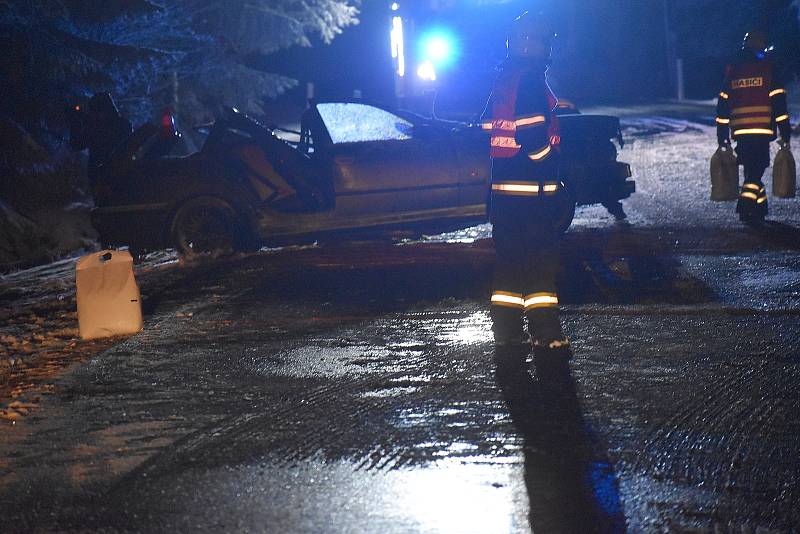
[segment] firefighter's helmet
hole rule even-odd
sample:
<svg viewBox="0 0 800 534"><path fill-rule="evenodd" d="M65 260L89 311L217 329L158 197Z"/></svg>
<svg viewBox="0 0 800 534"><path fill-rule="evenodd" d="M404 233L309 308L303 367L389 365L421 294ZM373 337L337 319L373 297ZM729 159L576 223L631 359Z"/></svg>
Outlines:
<svg viewBox="0 0 800 534"><path fill-rule="evenodd" d="M545 18L540 14L532 14L526 11L513 21L507 44L508 55L512 57L536 59L550 61L552 41L555 35Z"/></svg>
<svg viewBox="0 0 800 534"><path fill-rule="evenodd" d="M742 50L746 51L750 51L757 54L765 51L767 47L767 36L763 31L757 30L746 32L742 44Z"/></svg>

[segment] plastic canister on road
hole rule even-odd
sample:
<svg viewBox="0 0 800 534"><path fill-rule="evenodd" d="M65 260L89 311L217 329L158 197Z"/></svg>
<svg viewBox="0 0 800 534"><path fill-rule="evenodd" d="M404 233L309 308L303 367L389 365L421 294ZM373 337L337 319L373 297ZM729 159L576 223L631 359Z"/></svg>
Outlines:
<svg viewBox="0 0 800 534"><path fill-rule="evenodd" d="M106 250L84 256L78 260L76 267L77 310L80 336L84 339L92 339L137 333L143 328L140 293L133 271L133 259L128 251L115 251Z"/></svg>
<svg viewBox="0 0 800 534"><path fill-rule="evenodd" d="M796 166L794 158L790 149L788 146L782 145L776 155L773 167L773 183L772 192L775 197L784 198L793 198L796 194Z"/></svg>
<svg viewBox="0 0 800 534"><path fill-rule="evenodd" d="M716 201L723 201L734 200L738 199L739 179L738 164L732 148L730 144L723 144L717 150L712 157L710 166L711 182L711 200Z"/></svg>

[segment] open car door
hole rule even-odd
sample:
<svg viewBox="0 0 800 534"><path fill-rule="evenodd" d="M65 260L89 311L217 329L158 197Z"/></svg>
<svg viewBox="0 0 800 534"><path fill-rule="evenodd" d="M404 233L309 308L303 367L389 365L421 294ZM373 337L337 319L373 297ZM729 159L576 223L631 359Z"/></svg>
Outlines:
<svg viewBox="0 0 800 534"><path fill-rule="evenodd" d="M303 117L301 147L329 169L336 200L336 212L360 215L412 212L457 206L459 202L457 164L456 152L445 136L433 129L416 124L380 108L360 103L321 103L310 108Z"/></svg>

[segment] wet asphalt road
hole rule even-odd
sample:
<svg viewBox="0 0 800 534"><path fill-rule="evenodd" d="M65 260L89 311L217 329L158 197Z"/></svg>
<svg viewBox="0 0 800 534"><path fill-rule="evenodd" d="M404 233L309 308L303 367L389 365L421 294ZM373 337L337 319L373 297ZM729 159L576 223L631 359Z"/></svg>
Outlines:
<svg viewBox="0 0 800 534"><path fill-rule="evenodd" d="M496 354L492 346L487 301L492 255L486 227L398 247L383 243L338 244L263 253L216 264L150 269L139 276L146 313L146 330L71 368L37 412L0 432L0 531L281 532L444 532L795 532L800 530L800 323L800 200L772 200L772 223L760 229L746 229L732 217L733 204L708 202L707 167L713 141L712 128L672 118L626 118L627 145L619 159L632 163L639 192L626 203L630 223L616 225L599 207L583 209L562 246L564 265L560 280L565 330L574 339L570 375L554 372L528 373L524 354Z"/></svg>

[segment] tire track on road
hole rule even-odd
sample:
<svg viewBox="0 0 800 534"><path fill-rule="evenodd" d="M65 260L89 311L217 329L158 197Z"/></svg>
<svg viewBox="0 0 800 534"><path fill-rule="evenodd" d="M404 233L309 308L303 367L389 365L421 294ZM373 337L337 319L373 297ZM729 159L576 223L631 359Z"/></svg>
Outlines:
<svg viewBox="0 0 800 534"><path fill-rule="evenodd" d="M711 388L694 387L686 389L700 390L704 393L685 398L672 415L659 425L645 441L643 451L631 465L633 472L676 482L683 487L695 487L719 496L714 507L707 512L724 517L740 517L744 513L759 524L783 528L790 522L800 520L797 511L787 513L800 496L793 473L788 467L795 457L785 449L787 427L786 414L800 409L797 397L798 382L797 369L788 370L782 365L779 381L774 380L779 362L764 361L754 364L738 365L721 380L719 370L730 366L721 361L707 375L718 378ZM740 499L761 504L742 511L737 503ZM705 374L695 378L693 382L703 381ZM790 440L800 445L796 436ZM787 399L793 399L787 407Z"/></svg>

